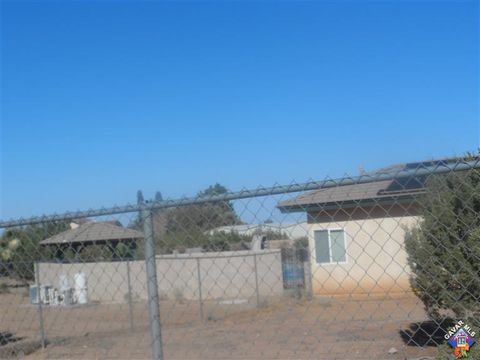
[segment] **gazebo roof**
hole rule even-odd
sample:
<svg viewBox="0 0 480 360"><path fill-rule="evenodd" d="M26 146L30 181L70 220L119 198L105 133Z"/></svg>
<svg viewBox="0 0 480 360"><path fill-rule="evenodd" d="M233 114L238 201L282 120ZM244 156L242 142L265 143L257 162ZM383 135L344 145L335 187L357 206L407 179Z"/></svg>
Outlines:
<svg viewBox="0 0 480 360"><path fill-rule="evenodd" d="M138 231L126 228L107 222L88 222L83 224L82 224L76 228L65 231L44 240L39 243L42 245L50 245L73 244L113 241L116 240L134 240L143 238L143 233Z"/></svg>

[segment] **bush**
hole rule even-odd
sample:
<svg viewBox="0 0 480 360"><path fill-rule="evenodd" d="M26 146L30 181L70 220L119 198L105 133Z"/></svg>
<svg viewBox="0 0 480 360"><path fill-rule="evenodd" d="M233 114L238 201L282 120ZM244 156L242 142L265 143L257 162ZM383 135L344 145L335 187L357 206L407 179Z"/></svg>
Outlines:
<svg viewBox="0 0 480 360"><path fill-rule="evenodd" d="M48 260L53 258L53 254L50 248L44 246L40 246L40 241L66 230L69 228L68 223L61 221L56 222L48 222L36 225L30 225L22 227L12 228L5 231L0 238L0 272L5 275L12 276L26 281L34 279L34 262Z"/></svg>
<svg viewBox="0 0 480 360"><path fill-rule="evenodd" d="M294 242L294 247L296 250L296 256L299 262L306 262L310 261L309 243L307 237L303 237L296 239Z"/></svg>
<svg viewBox="0 0 480 360"><path fill-rule="evenodd" d="M426 192L420 201L423 219L418 227L407 231L406 238L406 246L409 264L413 272L411 279L411 284L414 290L424 304L429 315L433 318L438 318L453 313L457 319L461 319L473 326L480 327L480 170L470 170L468 171L432 176L427 180Z"/></svg>
<svg viewBox="0 0 480 360"><path fill-rule="evenodd" d="M0 294L5 294L10 292L10 290L7 284L5 283L0 283Z"/></svg>
<svg viewBox="0 0 480 360"><path fill-rule="evenodd" d="M83 248L77 257L74 252L70 253L71 252L65 252L65 260L74 262L83 261L100 261L105 260L109 261L113 258L113 254L112 250L108 247L103 245L90 245Z"/></svg>
<svg viewBox="0 0 480 360"><path fill-rule="evenodd" d="M289 239L289 237L284 231L271 229L272 228L257 228L253 233L253 235L261 235L266 236L267 240L285 240Z"/></svg>
<svg viewBox="0 0 480 360"><path fill-rule="evenodd" d="M246 243L250 243L252 237L245 235L240 235L238 232L232 231L230 232L217 232L208 235L203 239L203 243L202 247L204 251L210 252L221 251L228 251L233 250L232 246L236 244Z"/></svg>

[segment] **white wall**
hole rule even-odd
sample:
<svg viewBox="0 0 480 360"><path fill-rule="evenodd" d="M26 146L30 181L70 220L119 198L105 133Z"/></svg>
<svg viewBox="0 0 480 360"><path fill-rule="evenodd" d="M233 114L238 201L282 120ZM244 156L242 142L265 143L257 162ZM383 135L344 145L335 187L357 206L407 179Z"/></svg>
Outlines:
<svg viewBox="0 0 480 360"><path fill-rule="evenodd" d="M263 250L261 251L243 251L212 253L178 254L174 255L157 256L157 277L160 297L174 299L180 296L188 300L197 300L199 295L198 268L200 262L200 274L203 299L224 299L256 297L255 264L255 257L257 261L258 288L260 296L274 296L283 294L283 283L280 250ZM60 275L67 275L73 284L73 277L76 272L80 271L86 274L88 285L89 300L107 303L117 303L126 302L128 292L127 265L130 269L131 289L134 299L147 299L147 293L145 265L144 261L133 261L128 263L124 262L72 263L65 264L57 263L38 263L40 284L54 286L58 288Z"/></svg>
<svg viewBox="0 0 480 360"><path fill-rule="evenodd" d="M410 292L409 276L411 272L407 262L407 256L404 245L405 229L414 226L421 219L417 216L401 216L397 217L385 217L362 219L353 219L342 221L326 221L310 224L309 237L309 244L311 256L312 285L314 294L320 295L390 293ZM345 231L347 259L346 263L336 264L318 264L315 257L314 230L336 229L340 228Z"/></svg>

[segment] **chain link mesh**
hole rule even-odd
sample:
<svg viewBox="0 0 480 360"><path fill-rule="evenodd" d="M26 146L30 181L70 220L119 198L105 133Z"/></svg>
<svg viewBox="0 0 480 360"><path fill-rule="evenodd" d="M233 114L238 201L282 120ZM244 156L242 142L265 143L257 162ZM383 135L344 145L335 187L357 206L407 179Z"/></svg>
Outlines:
<svg viewBox="0 0 480 360"><path fill-rule="evenodd" d="M144 201L140 195L138 205L0 222L0 357L91 359L123 358L206 359L390 359L447 358L451 352L445 343L445 334L455 321L462 320L478 330L480 325L480 161L474 157L400 165L355 177L242 191L232 194L217 183L193 198ZM479 356L475 347L471 356Z"/></svg>

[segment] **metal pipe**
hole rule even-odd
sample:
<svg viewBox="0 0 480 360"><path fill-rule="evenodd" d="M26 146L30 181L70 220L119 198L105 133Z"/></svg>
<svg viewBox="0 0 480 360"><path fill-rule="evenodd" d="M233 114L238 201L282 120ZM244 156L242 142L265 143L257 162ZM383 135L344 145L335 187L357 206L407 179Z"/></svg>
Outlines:
<svg viewBox="0 0 480 360"><path fill-rule="evenodd" d="M257 257L256 252L253 257L254 261L255 282L256 294L256 300L257 308L261 307L260 306L260 300L259 289L258 276L257 261Z"/></svg>
<svg viewBox="0 0 480 360"><path fill-rule="evenodd" d="M200 262L200 258L197 257L197 273L198 283L199 301L200 317L203 322L204 317L203 300L202 293L201 274Z"/></svg>
<svg viewBox="0 0 480 360"><path fill-rule="evenodd" d="M131 285L130 266L130 262L128 259L126 263L127 271L127 276L128 296L129 316L129 321L130 331L132 332L134 331L133 312L133 303L131 289Z"/></svg>
<svg viewBox="0 0 480 360"><path fill-rule="evenodd" d="M143 223L145 246L146 278L147 277L148 304L150 324L150 330L152 342L152 358L155 360L163 360L163 353L161 331L161 327L159 301L156 264L155 249L153 226L152 211L146 207L141 210L141 218Z"/></svg>
<svg viewBox="0 0 480 360"><path fill-rule="evenodd" d="M39 320L40 333L42 349L46 349L46 341L44 324L43 311L40 286L39 268L39 264L38 262L34 264L35 268L35 281L37 289L38 304L37 309L38 316Z"/></svg>
<svg viewBox="0 0 480 360"><path fill-rule="evenodd" d="M219 255L203 256L196 256L193 254L190 256L183 256L161 255L157 256L158 258L171 259L185 259L187 260L200 258L201 259L212 259L227 258L244 257L255 256L254 252L250 254L251 250L239 250L237 251L230 251L231 254L225 255L224 252L212 252L213 254L217 254ZM273 253L277 253L281 251L280 249L263 249L261 255L269 254ZM206 253L200 253L203 254L208 254Z"/></svg>

